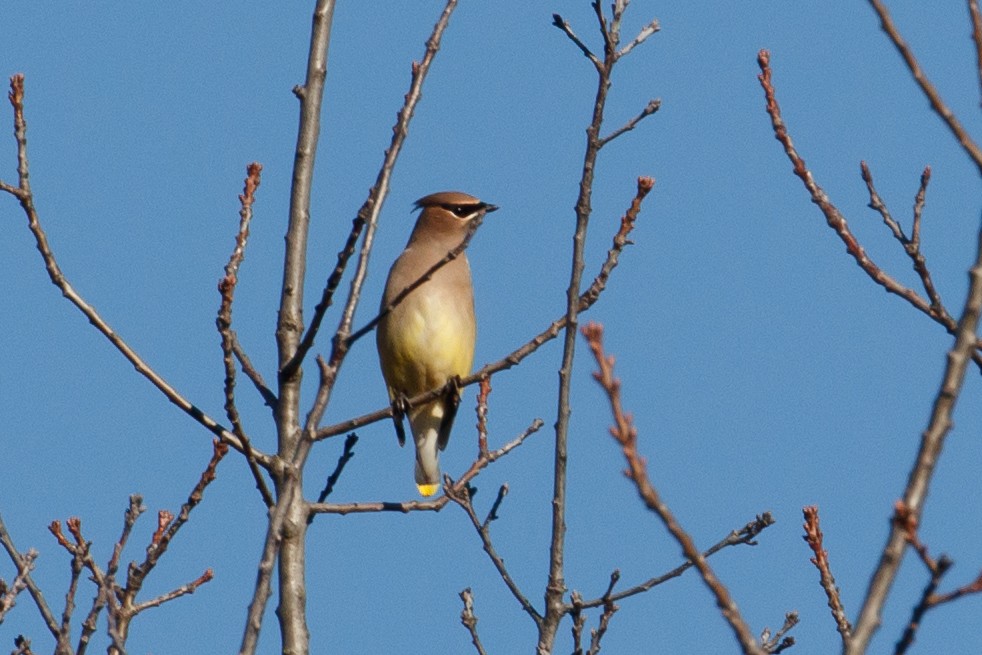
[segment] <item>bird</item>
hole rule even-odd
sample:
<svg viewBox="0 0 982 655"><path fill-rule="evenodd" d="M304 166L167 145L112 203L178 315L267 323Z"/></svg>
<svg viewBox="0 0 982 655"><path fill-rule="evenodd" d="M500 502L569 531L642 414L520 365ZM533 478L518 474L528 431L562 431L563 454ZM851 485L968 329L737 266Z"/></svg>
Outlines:
<svg viewBox="0 0 982 655"><path fill-rule="evenodd" d="M382 299L376 337L380 365L392 406L400 443L404 440L401 419L403 412L407 413L415 447L415 482L420 495L431 496L441 488L439 454L447 445L459 398L459 388L454 383L471 372L476 338L474 299L469 263L463 252L432 273L432 277L413 290L394 306L389 307L397 297L464 242L487 213L499 208L462 192L445 191L428 195L416 201L414 208L421 211L404 250L395 261L388 275ZM408 398L448 385L449 392L430 402L416 406L407 406Z"/></svg>

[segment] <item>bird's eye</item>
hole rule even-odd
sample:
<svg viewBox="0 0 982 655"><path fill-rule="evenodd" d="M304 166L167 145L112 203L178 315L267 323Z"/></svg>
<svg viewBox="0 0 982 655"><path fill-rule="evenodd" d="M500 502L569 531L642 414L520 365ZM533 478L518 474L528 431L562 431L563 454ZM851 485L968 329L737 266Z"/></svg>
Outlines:
<svg viewBox="0 0 982 655"><path fill-rule="evenodd" d="M476 209L476 207L472 205L449 205L443 205L443 208L449 211L459 218L465 218L473 214Z"/></svg>

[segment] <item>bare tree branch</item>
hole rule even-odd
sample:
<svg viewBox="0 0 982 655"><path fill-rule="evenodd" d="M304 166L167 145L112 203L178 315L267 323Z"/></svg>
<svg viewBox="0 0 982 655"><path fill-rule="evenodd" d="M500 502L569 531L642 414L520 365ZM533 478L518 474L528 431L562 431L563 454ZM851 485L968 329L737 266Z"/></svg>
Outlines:
<svg viewBox="0 0 982 655"><path fill-rule="evenodd" d="M968 0L968 5L972 26L972 36L976 52L976 66L980 89L982 93L982 12L980 12L979 4L978 0Z"/></svg>
<svg viewBox="0 0 982 655"><path fill-rule="evenodd" d="M255 162L248 166L244 192L239 197L241 207L239 228L236 238L236 245L225 267L225 275L220 281L218 287L221 297L221 302L216 321L220 337L225 373L224 384L225 410L234 432L242 444L244 453L249 467L264 503L268 507L273 505L274 501L257 463L255 453L242 425L235 398L236 372L234 353L234 341L232 335L232 307L239 268L244 258L255 194L260 183L262 166Z"/></svg>
<svg viewBox="0 0 982 655"><path fill-rule="evenodd" d="M598 323L590 323L582 329L599 367L599 372L594 373L595 378L608 394L615 423L610 432L621 446L628 464L627 476L633 481L642 500L661 520L666 528L681 547L686 558L693 562L705 584L713 594L723 617L728 622L744 653L758 655L763 652L741 615L728 590L716 576L690 537L683 529L648 478L646 465L637 450L637 431L630 418L623 410L620 399L620 383L613 375L613 358L604 354L602 343L603 329Z"/></svg>
<svg viewBox="0 0 982 655"><path fill-rule="evenodd" d="M775 522L773 517L769 512L765 512L748 523L742 528L734 531L702 553L703 557L707 558L728 547L740 545L758 545L754 538ZM687 561L672 570L658 576L649 579L639 584L611 595L611 600L618 601L647 591L670 580L680 576L695 565L692 561ZM605 600L601 597L591 600L582 600L579 604L584 609L603 606Z"/></svg>
<svg viewBox="0 0 982 655"><path fill-rule="evenodd" d="M871 172L865 160L861 164L861 176L866 184L870 199L869 207L880 213L885 225L889 228L894 238L898 241L912 261L914 269L920 278L930 303L931 311L938 317L938 321L944 325L954 325L954 321L946 309L934 284L924 256L920 250L920 230L927 186L930 180L931 167L925 167L915 199L913 214L912 237L908 238L900 224L894 219L875 188Z"/></svg>
<svg viewBox="0 0 982 655"><path fill-rule="evenodd" d="M874 263L850 230L845 218L825 192L815 181L811 172L795 148L782 117L772 81L772 70L770 66L770 56L768 50L761 50L758 54L758 61L761 71L758 79L765 93L766 109L770 117L775 137L782 145L795 173L802 181L813 201L821 210L829 227L833 229L844 244L848 253L871 279L887 291L900 297L944 327L951 334L957 334L957 324L946 311L940 311L913 290L901 284ZM973 351L972 358L982 370L982 354ZM918 229L918 249L919 253L919 233Z"/></svg>
<svg viewBox="0 0 982 655"><path fill-rule="evenodd" d="M313 503L308 506L311 513L341 514L383 512L394 512L407 513L417 511L439 511L451 500L445 495L431 501L379 502L363 502L344 504L333 504ZM530 426L514 439L498 449L487 452L477 458L471 465L451 486L453 491L459 492L487 466L519 446L530 436L539 430L543 424L542 419L535 419Z"/></svg>
<svg viewBox="0 0 982 655"><path fill-rule="evenodd" d="M26 122L24 118L24 75L11 76L9 98L14 110L18 165L18 187L0 182L0 191L6 191L18 199L28 219L28 225L51 281L62 293L89 321L133 366L174 404L214 434L238 450L243 451L243 445L237 437L185 398L149 366L76 291L64 275L57 263L39 219L39 215L35 207L29 177L26 131ZM269 464L264 458L256 458L263 467Z"/></svg>
<svg viewBox="0 0 982 655"><path fill-rule="evenodd" d="M803 537L815 555L810 561L815 565L820 574L821 585L826 594L830 610L835 621L844 647L848 643L851 633L851 627L842 604L840 594L830 569L828 554L823 545L823 534L820 528L818 508L814 506L803 507L805 536Z"/></svg>
<svg viewBox="0 0 982 655"><path fill-rule="evenodd" d="M480 640L476 628L478 620L473 610L473 594L469 587L462 591L459 595L463 603L463 609L460 616L461 623L465 626L471 636L472 642L476 650L479 655L488 655Z"/></svg>
<svg viewBox="0 0 982 655"><path fill-rule="evenodd" d="M464 510L482 541L483 548L506 586L524 610L538 626L542 623L543 617L534 607L508 572L503 560L497 553L490 536L490 531L487 523L482 523L478 517L472 504L472 489L469 485L463 485L456 488L452 485L445 484L445 492L449 499L456 503Z"/></svg>
<svg viewBox="0 0 982 655"><path fill-rule="evenodd" d="M793 611L786 614L784 624L772 637L769 629L764 629L761 639L762 646L767 653L774 654L780 653L794 645L795 641L794 637L786 635L790 630L799 623L799 614Z"/></svg>
<svg viewBox="0 0 982 655"><path fill-rule="evenodd" d="M975 164L981 174L982 172L982 151L958 120L954 113L944 102L936 88L924 72L908 46L900 34L882 0L869 0L870 4L878 15L882 28L897 49L915 80L928 100L932 108L947 126L962 148Z"/></svg>
<svg viewBox="0 0 982 655"><path fill-rule="evenodd" d="M969 272L970 286L958 326L955 342L948 354L944 376L936 396L928 424L922 435L920 447L901 500L913 519L919 521L932 477L946 437L952 426L952 414L963 384L968 361L976 353L979 317L982 306L982 229L978 234L976 260ZM873 634L879 626L882 609L899 568L907 541L906 530L895 522L871 580L858 618L854 625L853 637L845 651L845 655L858 655L864 653Z"/></svg>
<svg viewBox="0 0 982 655"><path fill-rule="evenodd" d="M48 605L40 589L30 576L30 564L34 557L30 557L31 551L23 555L18 551L5 524L0 515L0 545L2 545L18 572L18 577L22 577L23 583L30 594L41 615L50 633L57 639L60 631L59 623Z"/></svg>

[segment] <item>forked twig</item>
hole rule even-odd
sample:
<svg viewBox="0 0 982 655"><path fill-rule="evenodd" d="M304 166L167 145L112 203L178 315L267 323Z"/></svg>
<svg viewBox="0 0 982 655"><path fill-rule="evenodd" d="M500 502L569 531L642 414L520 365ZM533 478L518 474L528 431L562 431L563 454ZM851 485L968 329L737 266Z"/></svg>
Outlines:
<svg viewBox="0 0 982 655"><path fill-rule="evenodd" d="M795 173L802 181L812 200L821 210L829 227L833 229L857 264L872 280L887 291L900 297L944 327L951 335L957 334L958 324L943 308L938 308L930 301L924 299L913 290L901 284L873 262L852 232L845 218L818 184L795 147L782 117L772 80L769 51L761 50L758 54L758 62L761 72L758 79L765 93L766 107L775 137L782 145ZM982 354L973 351L972 358L982 371ZM917 242L919 253L919 225L918 221ZM922 175L922 188L926 183Z"/></svg>

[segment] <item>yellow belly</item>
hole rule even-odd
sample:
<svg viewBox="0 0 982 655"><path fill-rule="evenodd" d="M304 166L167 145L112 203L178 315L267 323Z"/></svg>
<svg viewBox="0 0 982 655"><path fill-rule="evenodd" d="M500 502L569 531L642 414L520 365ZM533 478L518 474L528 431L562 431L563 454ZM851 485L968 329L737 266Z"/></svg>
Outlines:
<svg viewBox="0 0 982 655"><path fill-rule="evenodd" d="M408 299L393 312L379 336L383 371L391 395L400 392L411 396L442 386L453 376L466 376L472 368L476 332L470 307L448 304L442 298L422 297Z"/></svg>

